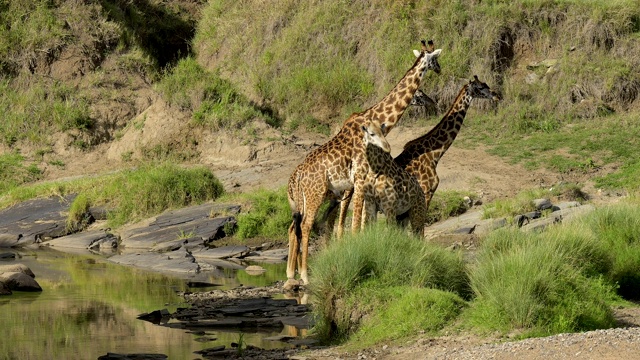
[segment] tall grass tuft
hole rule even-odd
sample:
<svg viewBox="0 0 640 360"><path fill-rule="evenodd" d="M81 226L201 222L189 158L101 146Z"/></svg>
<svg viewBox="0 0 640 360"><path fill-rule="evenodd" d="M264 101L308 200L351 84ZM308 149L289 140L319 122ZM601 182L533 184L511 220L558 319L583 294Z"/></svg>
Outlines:
<svg viewBox="0 0 640 360"><path fill-rule="evenodd" d="M245 195L245 201L248 202L247 209L237 217L237 228L236 235L239 239L243 239L261 236L272 238L286 238L287 234L287 230L291 221L291 211L288 203L285 188L275 191L262 189Z"/></svg>
<svg viewBox="0 0 640 360"><path fill-rule="evenodd" d="M466 318L475 326L489 330L509 331L518 330L527 335L544 335L561 332L571 332L609 327L615 324L609 304L615 297L614 287L600 275L610 267L611 259L595 238L560 231L556 234L531 234L512 229L493 232L487 237L476 263L470 270L471 286L475 296Z"/></svg>
<svg viewBox="0 0 640 360"><path fill-rule="evenodd" d="M314 311L319 320L317 330L320 335L329 338L344 337L359 327L358 320L354 321L347 317L338 315L351 311L359 311L345 303L353 292L363 286L373 286L379 288L403 286L409 288L433 288L452 292L466 298L470 292L464 264L460 254L450 252L440 247L426 243L397 228L378 223L374 224L358 235L345 236L342 240L334 242L324 251L313 258L310 265L312 290L315 301ZM357 305L366 307L365 303Z"/></svg>
<svg viewBox="0 0 640 360"><path fill-rule="evenodd" d="M618 293L626 299L640 300L640 208L634 204L621 204L598 209L585 217L582 224L591 230L594 236L600 240L614 259L611 268L605 272L607 278L618 286Z"/></svg>

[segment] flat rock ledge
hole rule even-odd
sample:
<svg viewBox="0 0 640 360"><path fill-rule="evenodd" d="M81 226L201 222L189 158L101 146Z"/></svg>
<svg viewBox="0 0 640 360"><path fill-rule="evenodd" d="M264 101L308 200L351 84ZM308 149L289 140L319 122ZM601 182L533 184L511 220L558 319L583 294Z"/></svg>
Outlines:
<svg viewBox="0 0 640 360"><path fill-rule="evenodd" d="M578 216L596 210L592 204L582 204L576 201L563 202L553 205L549 199L534 199L535 210L531 212L517 215L511 218L483 219L483 214L481 210L467 212L459 216L451 218L428 227L426 231L426 239L448 238L450 248L464 248L472 250L478 245L473 239L500 228L511 226L519 228L523 231L530 231L539 232L552 225L570 221Z"/></svg>
<svg viewBox="0 0 640 360"><path fill-rule="evenodd" d="M90 208L79 226L70 227L67 223L68 209L76 196L70 195L63 198L57 197L30 200L0 211L0 248L15 248L48 246L61 252L104 255L110 262L189 277L203 273L218 272L222 269L246 269L245 262L252 261L275 263L286 261L287 249L271 249L269 243L254 247L240 246L216 246L216 241L227 236L228 231L236 225L236 216L241 210L240 205L232 204L208 203L167 211L159 215L125 227L117 233L91 225L97 220L106 218L107 209Z"/></svg>

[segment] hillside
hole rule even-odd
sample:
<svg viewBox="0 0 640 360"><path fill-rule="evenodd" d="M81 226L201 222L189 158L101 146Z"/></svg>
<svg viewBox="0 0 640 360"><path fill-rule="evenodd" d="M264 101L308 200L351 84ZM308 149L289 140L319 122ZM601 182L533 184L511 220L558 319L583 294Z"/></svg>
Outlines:
<svg viewBox="0 0 640 360"><path fill-rule="evenodd" d="M448 107L462 84L474 74L504 95L501 104L474 101L464 130L440 166L443 188L462 188L501 196L515 193L531 186L552 185L562 180L583 183L634 166L638 127L640 76L640 5L634 1L605 1L431 2L282 2L276 7L260 1L108 1L94 2L0 1L2 27L0 69L3 91L0 107L6 117L0 128L4 182L8 188L37 181L108 172L145 163L168 161L185 165L204 164L222 179L228 191L283 186L292 168L314 145L326 141L350 113L369 107L386 94L408 68L421 38L433 39L442 50L440 75L428 73L421 88L436 102L437 114L426 116L418 109L410 109L390 139L397 154L404 142L428 130ZM618 191L634 190L635 185L620 180L604 182ZM447 168L457 155L463 168ZM621 148L610 148L611 141L625 145Z"/></svg>

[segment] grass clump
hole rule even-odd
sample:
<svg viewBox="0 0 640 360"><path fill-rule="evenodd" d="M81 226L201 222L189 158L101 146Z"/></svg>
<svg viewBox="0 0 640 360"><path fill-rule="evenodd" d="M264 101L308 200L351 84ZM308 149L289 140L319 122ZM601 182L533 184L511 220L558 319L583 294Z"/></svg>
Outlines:
<svg viewBox="0 0 640 360"><path fill-rule="evenodd" d="M374 282L357 288L355 292L349 295L345 302L351 304L340 309L348 312L342 316L350 316L349 309L354 307L363 312L360 325L351 336L350 342L362 347L372 346L383 341L396 340L423 332L434 334L455 319L468 304L461 297L451 292L428 288L417 288L400 286L396 287L377 287Z"/></svg>
<svg viewBox="0 0 640 360"><path fill-rule="evenodd" d="M431 288L449 292L463 298L469 295L468 282L464 264L460 254L454 253L437 246L429 244L415 238L398 228L375 223L359 234L345 236L344 240L333 242L327 249L311 260L310 269L312 277L311 281L315 304L314 311L318 319L316 330L320 336L329 339L344 339L360 327L360 319L369 312L372 302L377 302L375 295L369 303L362 297L353 298L352 294L361 292L386 291L385 288L401 287L407 289L415 288L424 289Z"/></svg>
<svg viewBox="0 0 640 360"><path fill-rule="evenodd" d="M238 216L237 221L237 228L235 236L241 239L245 239L260 236L272 238L287 238L287 230L292 220L290 208L288 204L286 190L283 188L276 191L261 189L251 193L242 195L243 200L247 205L245 211Z"/></svg>
<svg viewBox="0 0 640 360"><path fill-rule="evenodd" d="M48 84L44 81L36 81L25 86L19 86L6 80L0 80L0 91L3 95L0 99L0 111L4 116L4 120L0 124L0 141L6 145L10 146L21 140L26 140L40 144L48 142L51 132L74 130L88 130L92 128L93 122L89 115L89 107L87 101L76 93L77 91L61 83Z"/></svg>
<svg viewBox="0 0 640 360"><path fill-rule="evenodd" d="M618 294L626 299L635 300L640 300L640 208L634 204L622 204L598 209L584 218L581 225L586 227L601 241L613 258L613 263L609 271L605 272L606 279L617 285Z"/></svg>
<svg viewBox="0 0 640 360"><path fill-rule="evenodd" d="M583 331L611 327L615 322L609 304L616 299L614 286L600 275L609 268L611 260L603 247L592 237L575 234L570 235L563 231L549 234L530 234L511 229L491 233L485 241L476 263L470 270L471 284L475 297L465 317L474 327L491 331L519 331L525 336L540 336L563 332Z"/></svg>
<svg viewBox="0 0 640 360"><path fill-rule="evenodd" d="M280 122L277 118L251 104L235 87L231 82L223 79L218 75L206 70L192 57L188 57L179 61L169 74L163 77L157 87L169 104L192 112L192 121L198 125L210 127L215 130L222 129L240 129L252 121L260 119L272 126L279 126Z"/></svg>

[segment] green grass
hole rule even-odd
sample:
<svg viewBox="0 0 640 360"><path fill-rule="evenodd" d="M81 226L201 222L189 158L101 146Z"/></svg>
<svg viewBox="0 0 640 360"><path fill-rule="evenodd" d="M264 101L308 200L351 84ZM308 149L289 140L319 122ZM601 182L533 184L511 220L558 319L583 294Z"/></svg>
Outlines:
<svg viewBox="0 0 640 360"><path fill-rule="evenodd" d="M498 199L483 205L483 218L494 218L507 217L508 219L516 215L522 214L536 210L533 200L545 198L549 198L553 199L560 198L564 200L582 202L586 201L586 196L581 190L579 184L563 183L554 186L550 188L535 188L524 190L514 196L515 197L504 199Z"/></svg>
<svg viewBox="0 0 640 360"><path fill-rule="evenodd" d="M43 172L34 164L27 165L23 156L15 152L0 155L0 197L10 190L27 183L33 182L41 178Z"/></svg>
<svg viewBox="0 0 640 360"><path fill-rule="evenodd" d="M353 294L369 286L382 289L395 287L412 288L431 288L452 292L462 297L470 295L464 266L460 254L447 251L437 246L420 241L397 228L376 223L358 235L346 235L344 239L332 242L327 248L311 260L310 268L314 310L318 323L315 330L322 338L345 338L359 327L359 317L352 318L348 314L355 312L367 312L358 307L366 308L372 304L359 303L357 308L351 307L348 299L353 299Z"/></svg>
<svg viewBox="0 0 640 360"><path fill-rule="evenodd" d="M280 126L279 120L273 116L253 105L238 91L232 83L209 71L200 66L192 56L181 60L177 64L158 84L158 89L163 95L169 104L176 106L192 113L192 119L195 124L209 127L215 130L222 129L240 129L246 126L251 122L261 120L272 126Z"/></svg>
<svg viewBox="0 0 640 360"><path fill-rule="evenodd" d="M237 225L235 236L241 240L261 236L261 237L287 239L287 230L292 220L290 208L287 199L286 189L282 188L277 190L271 190L261 189L245 194L230 194L222 199L226 201L230 200L242 203L242 212L237 218Z"/></svg>
<svg viewBox="0 0 640 360"><path fill-rule="evenodd" d="M468 209L468 207L463 198L468 197L473 201L477 200L477 195L466 191L436 191L433 196L429 205L428 211L427 224L432 224L439 221L444 220L450 217L462 214Z"/></svg>
<svg viewBox="0 0 640 360"><path fill-rule="evenodd" d="M361 322L349 339L349 344L357 344L358 348L373 346L382 342L386 342L414 336L419 333L434 335L454 320L468 304L454 293L430 288L415 288L402 286L394 287L379 287L375 284L365 284L357 288L345 301L349 305L344 308L345 316L352 316L348 309L367 310L362 315Z"/></svg>
<svg viewBox="0 0 640 360"><path fill-rule="evenodd" d="M86 131L92 129L93 121L89 115L89 107L87 101L80 96L76 90L62 83L50 83L46 81L37 81L16 91L16 86L9 81L0 79L0 91L3 95L0 99L0 110L4 115L4 121L0 123L0 141L4 144L10 146L18 141L26 140L32 143L46 143L50 141L49 136L52 131L62 131L77 130Z"/></svg>
<svg viewBox="0 0 640 360"><path fill-rule="evenodd" d="M483 330L508 332L516 330L522 331L523 336L542 336L562 332L584 331L612 327L615 323L610 304L616 298L613 285L597 274L607 269L610 260L604 248L593 239L577 236L565 237L566 233L555 236L523 233L517 230L506 230L492 233L486 238L476 264L470 268L470 277L475 296L465 317L472 326Z"/></svg>
<svg viewBox="0 0 640 360"><path fill-rule="evenodd" d="M158 214L167 209L183 207L218 198L224 191L221 183L208 169L201 167L184 169L172 164L162 164L142 166L134 170L125 170L113 174L67 181L48 182L14 188L6 193L0 200L0 209L19 202L38 197L61 196L68 194L78 194L70 208L68 226L74 226L80 223L86 210L91 206L105 206L108 210L108 225L114 228Z"/></svg>

